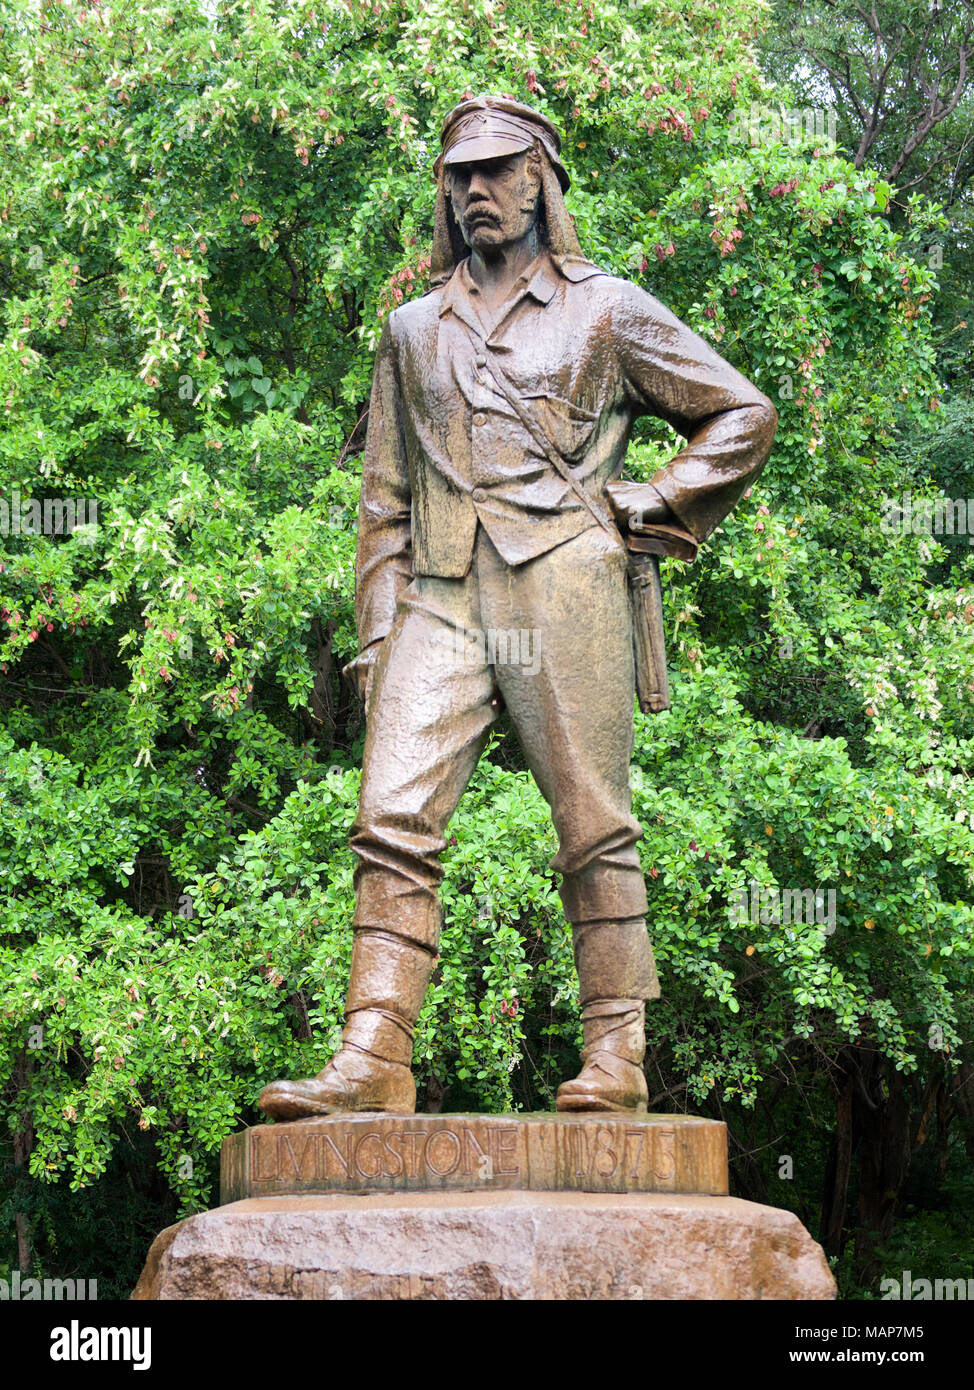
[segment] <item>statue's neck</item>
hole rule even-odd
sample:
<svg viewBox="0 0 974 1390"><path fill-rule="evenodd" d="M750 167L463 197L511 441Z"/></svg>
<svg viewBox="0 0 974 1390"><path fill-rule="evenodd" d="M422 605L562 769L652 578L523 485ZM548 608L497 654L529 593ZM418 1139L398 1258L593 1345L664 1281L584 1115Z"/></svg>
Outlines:
<svg viewBox="0 0 974 1390"><path fill-rule="evenodd" d="M517 279L533 263L541 248L537 227L533 227L519 240L483 250L472 250L470 258L470 275L487 303L493 305L501 303L510 293Z"/></svg>

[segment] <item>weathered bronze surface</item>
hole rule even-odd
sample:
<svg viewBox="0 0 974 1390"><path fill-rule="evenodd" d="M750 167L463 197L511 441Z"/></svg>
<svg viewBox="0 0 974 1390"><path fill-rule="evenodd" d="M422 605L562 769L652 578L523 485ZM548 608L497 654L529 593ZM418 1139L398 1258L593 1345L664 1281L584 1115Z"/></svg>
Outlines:
<svg viewBox="0 0 974 1390"><path fill-rule="evenodd" d="M728 1190L726 1127L720 1122L690 1116L509 1114L500 1116L462 1114L401 1117L375 1114L324 1117L271 1126L260 1125L225 1138L221 1156L221 1204L252 1197L329 1192L518 1190L523 1191L658 1192L724 1195Z"/></svg>
<svg viewBox="0 0 974 1390"><path fill-rule="evenodd" d="M462 102L443 123L430 293L393 311L379 342L364 459L358 533L356 605L360 654L348 669L366 701L367 729L359 812L351 840L357 855L355 937L342 1050L317 1078L265 1086L259 1104L279 1121L339 1111L413 1112L412 1035L437 951L442 916L438 895L446 828L502 708L506 708L557 829L561 898L573 931L585 1044L583 1073L558 1090L559 1111L644 1113L644 1006L660 993L645 920L647 905L628 781L636 688L645 709L663 709L668 700L655 569L645 561L658 553L691 558L763 468L775 433L776 413L769 400L651 295L584 259L563 201L568 180L555 127L532 109L500 97ZM644 414L668 421L688 442L649 485L607 488L619 479L632 426Z"/></svg>

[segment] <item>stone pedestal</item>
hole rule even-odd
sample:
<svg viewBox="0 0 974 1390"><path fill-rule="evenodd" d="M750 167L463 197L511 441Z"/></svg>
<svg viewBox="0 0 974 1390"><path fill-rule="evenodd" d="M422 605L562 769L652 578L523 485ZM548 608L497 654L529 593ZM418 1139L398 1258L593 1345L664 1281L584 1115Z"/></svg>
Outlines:
<svg viewBox="0 0 974 1390"><path fill-rule="evenodd" d="M153 1244L135 1299L362 1300L831 1299L836 1289L821 1250L793 1214L728 1197L492 1191L476 1193L426 1193L268 1197L235 1202L186 1220L164 1231Z"/></svg>
<svg viewBox="0 0 974 1390"><path fill-rule="evenodd" d="M172 1226L155 1240L134 1297L140 1299L819 1299L835 1297L835 1286L821 1250L792 1213L727 1197L726 1126L691 1116L573 1115L413 1115L359 1114L253 1127L224 1140L220 1207Z"/></svg>
<svg viewBox="0 0 974 1390"><path fill-rule="evenodd" d="M316 1193L528 1191L657 1192L725 1195L728 1190L726 1126L719 1122L684 1115L540 1114L490 1116L466 1114L395 1116L381 1114L337 1115L280 1124L257 1126L226 1138L221 1155L221 1204L253 1197Z"/></svg>

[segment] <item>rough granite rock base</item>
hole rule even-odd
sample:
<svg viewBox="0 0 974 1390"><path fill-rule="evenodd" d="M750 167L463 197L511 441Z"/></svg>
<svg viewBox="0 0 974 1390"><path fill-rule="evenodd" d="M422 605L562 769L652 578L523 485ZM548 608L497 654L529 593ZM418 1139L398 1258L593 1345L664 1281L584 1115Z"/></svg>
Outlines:
<svg viewBox="0 0 974 1390"><path fill-rule="evenodd" d="M792 1213L734 1198L692 1195L509 1191L266 1197L237 1201L182 1221L164 1231L154 1241L134 1299L262 1300L518 1300L661 1299L678 1300L822 1300L835 1298L835 1285L821 1249Z"/></svg>

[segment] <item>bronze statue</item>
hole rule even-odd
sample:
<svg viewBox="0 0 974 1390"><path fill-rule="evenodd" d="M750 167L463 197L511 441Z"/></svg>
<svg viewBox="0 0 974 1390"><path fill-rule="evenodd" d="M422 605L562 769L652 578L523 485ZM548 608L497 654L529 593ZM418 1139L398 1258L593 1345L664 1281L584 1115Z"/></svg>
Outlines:
<svg viewBox="0 0 974 1390"><path fill-rule="evenodd" d="M569 184L555 128L543 115L509 98L481 97L457 105L442 126L430 293L392 312L378 347L364 460L358 535L356 607L360 654L348 669L366 701L367 723L360 805L351 843L358 856L353 954L342 1048L317 1078L266 1085L258 1102L267 1115L283 1121L338 1111L414 1112L413 1033L437 951L441 920L438 895L445 830L504 704L551 812L559 840L560 894L572 928L584 1032L583 1070L557 1091L561 1111L646 1111L644 1002L659 996L629 783L635 689L645 709L666 706L665 671L652 566L658 553L692 557L765 465L778 418L769 400L654 298L584 259L562 197ZM688 444L648 485L618 484L633 421L644 413L663 418Z"/></svg>

